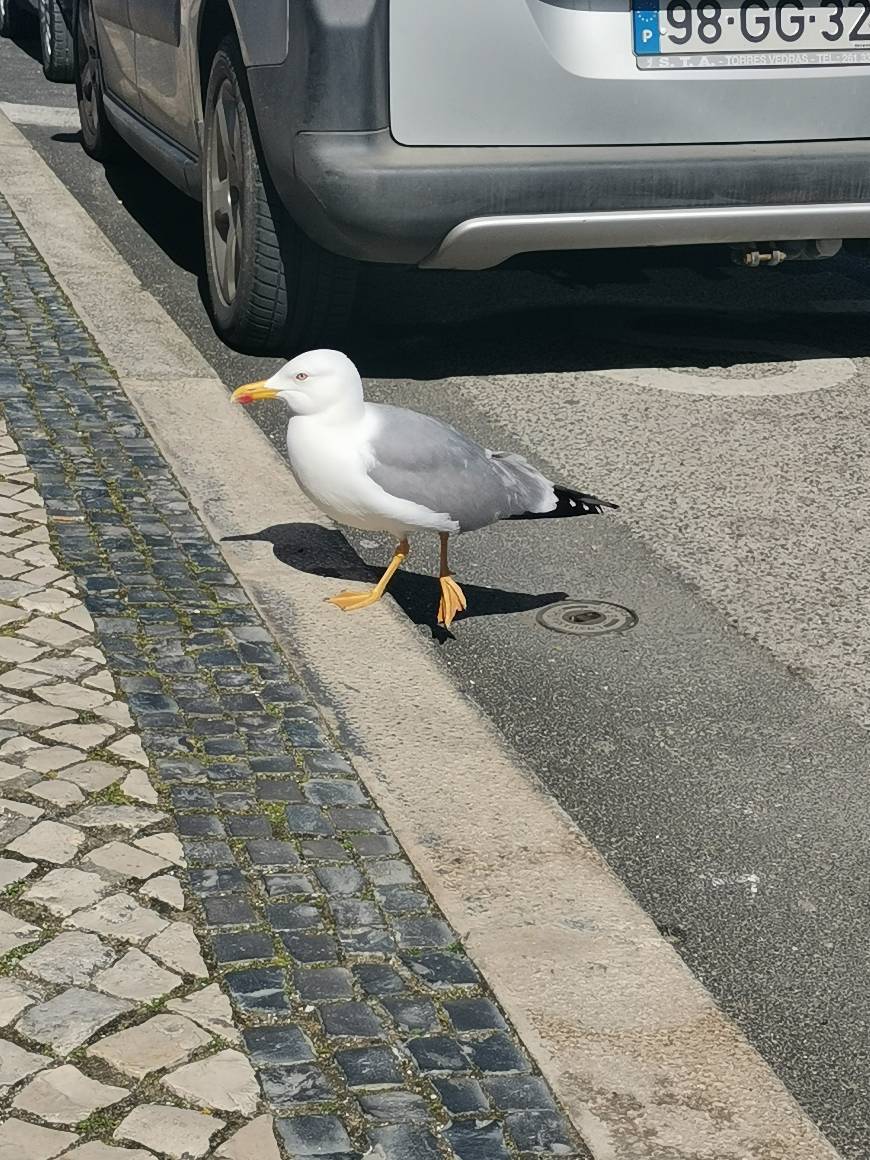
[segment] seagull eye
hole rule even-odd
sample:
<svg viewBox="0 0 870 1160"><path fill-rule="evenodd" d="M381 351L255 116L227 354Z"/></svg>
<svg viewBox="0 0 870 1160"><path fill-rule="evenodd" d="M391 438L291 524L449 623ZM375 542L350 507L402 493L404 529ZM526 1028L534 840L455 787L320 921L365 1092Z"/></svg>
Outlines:
<svg viewBox="0 0 870 1160"><path fill-rule="evenodd" d="M295 379L298 381L305 381L309 377L307 373L302 372L295 374Z"/></svg>

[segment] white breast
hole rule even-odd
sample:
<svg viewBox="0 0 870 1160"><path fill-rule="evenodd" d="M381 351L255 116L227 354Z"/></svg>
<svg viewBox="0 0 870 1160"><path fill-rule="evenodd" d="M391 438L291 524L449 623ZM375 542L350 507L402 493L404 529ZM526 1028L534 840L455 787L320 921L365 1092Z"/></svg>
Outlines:
<svg viewBox="0 0 870 1160"><path fill-rule="evenodd" d="M418 504L388 494L369 477L367 470L373 459L363 422L344 425L326 422L317 415L295 417L288 423L287 446L291 469L302 491L327 515L336 522L364 530L388 532L399 538L416 529L451 531L456 530L456 524L443 514L435 513Z"/></svg>

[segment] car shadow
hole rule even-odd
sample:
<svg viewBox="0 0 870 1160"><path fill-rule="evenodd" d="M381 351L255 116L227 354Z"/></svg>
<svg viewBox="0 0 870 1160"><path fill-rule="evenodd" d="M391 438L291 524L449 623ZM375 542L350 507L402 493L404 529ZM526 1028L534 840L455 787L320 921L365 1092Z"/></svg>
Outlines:
<svg viewBox="0 0 870 1160"><path fill-rule="evenodd" d="M131 148L121 142L117 156L104 165L106 180L116 197L128 212L177 266L197 276L201 299L205 302L205 262L200 205L152 170Z"/></svg>
<svg viewBox="0 0 870 1160"><path fill-rule="evenodd" d="M17 13L18 25L13 38L14 44L33 60L42 66L42 53L39 34L39 25L37 16L28 9L20 7Z"/></svg>
<svg viewBox="0 0 870 1160"><path fill-rule="evenodd" d="M643 250L595 251L520 256L491 271L457 272L363 264L356 316L348 332L333 341L352 357L365 377L434 380L458 376L584 372L646 365L705 369L747 362L787 362L802 355L797 344L805 343L817 355L853 357L870 356L870 329L858 324L855 309L838 313L839 277L845 273L855 285L854 297L870 299L870 265L860 256L845 253L829 261L788 263L774 271L744 271L732 265L726 248L678 247ZM153 171L130 150L125 148L118 159L105 167L106 182L128 213L177 266L196 277L203 310L208 313L200 206ZM56 140L78 141L77 134L56 135Z"/></svg>
<svg viewBox="0 0 870 1160"><path fill-rule="evenodd" d="M272 545L274 555L284 565L313 575L333 577L340 580L375 584L383 569L370 567L358 555L340 532L317 524L297 522L270 526L256 531L223 537L222 542L263 541ZM415 624L429 629L434 640L440 643L455 639L451 632L436 624L436 613L440 593L437 578L403 568L394 576L389 589L390 594L408 618ZM468 601L468 610L460 617L464 620L489 616L522 613L545 607L566 598L566 592L526 593L463 583L462 587Z"/></svg>

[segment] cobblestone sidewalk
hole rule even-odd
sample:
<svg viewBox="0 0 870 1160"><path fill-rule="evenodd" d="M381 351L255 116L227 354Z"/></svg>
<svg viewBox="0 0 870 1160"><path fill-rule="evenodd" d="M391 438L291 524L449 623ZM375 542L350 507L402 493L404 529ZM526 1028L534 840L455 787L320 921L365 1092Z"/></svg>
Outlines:
<svg viewBox="0 0 870 1160"><path fill-rule="evenodd" d="M498 1160L587 1156L457 939L428 896L386 825L195 514L119 386L7 207L0 199L0 614L0 1115L0 1160L133 1160L212 1156L235 1160L322 1157L333 1160Z"/></svg>

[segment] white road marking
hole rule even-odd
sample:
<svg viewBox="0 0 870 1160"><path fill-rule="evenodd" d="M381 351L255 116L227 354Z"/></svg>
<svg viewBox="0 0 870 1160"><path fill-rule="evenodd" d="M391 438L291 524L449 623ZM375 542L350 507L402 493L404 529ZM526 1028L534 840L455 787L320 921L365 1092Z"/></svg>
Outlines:
<svg viewBox="0 0 870 1160"><path fill-rule="evenodd" d="M744 353L748 346L766 362L779 364L774 368L748 363L735 363L724 374L699 373L693 369L648 367L609 369L591 372L600 377L673 393L717 397L766 397L810 393L841 386L859 373L852 358L830 357L815 349L761 341L742 341L724 338L706 339L693 336L690 341L691 350L708 349L717 353L731 349ZM638 344L678 349L687 340L675 334L644 334L636 336Z"/></svg>
<svg viewBox="0 0 870 1160"><path fill-rule="evenodd" d="M78 108L24 104L0 101L0 109L14 124L26 126L35 126L77 131L80 127Z"/></svg>

